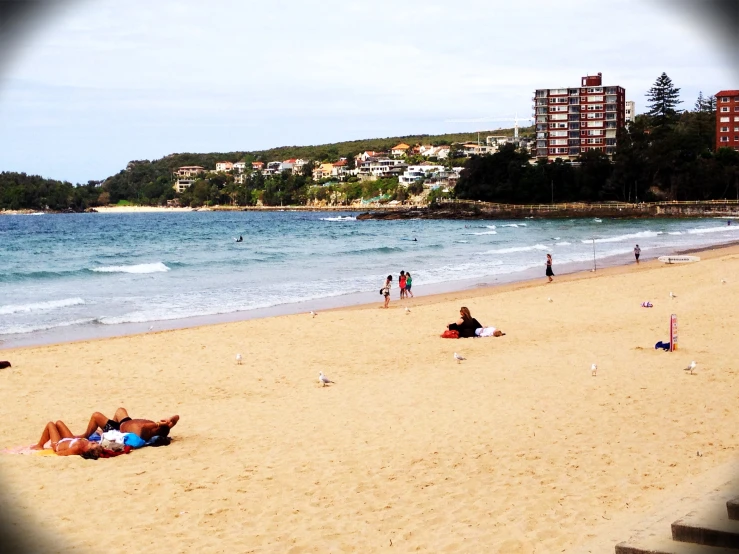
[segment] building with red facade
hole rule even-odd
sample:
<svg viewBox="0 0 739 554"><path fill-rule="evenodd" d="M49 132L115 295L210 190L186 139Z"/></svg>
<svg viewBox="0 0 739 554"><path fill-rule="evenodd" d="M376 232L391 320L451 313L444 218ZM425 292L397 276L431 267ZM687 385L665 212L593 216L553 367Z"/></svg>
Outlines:
<svg viewBox="0 0 739 554"><path fill-rule="evenodd" d="M716 150L723 147L733 148L739 152L739 90L723 90L715 94L716 100Z"/></svg>
<svg viewBox="0 0 739 554"><path fill-rule="evenodd" d="M610 156L615 153L617 130L625 126L625 90L619 86L602 86L602 73L596 75L582 77L580 87L573 88L539 89L535 91L534 102L534 115L536 127L536 145L533 152L537 159L552 161L558 158L565 160L573 160L588 150L599 150Z"/></svg>

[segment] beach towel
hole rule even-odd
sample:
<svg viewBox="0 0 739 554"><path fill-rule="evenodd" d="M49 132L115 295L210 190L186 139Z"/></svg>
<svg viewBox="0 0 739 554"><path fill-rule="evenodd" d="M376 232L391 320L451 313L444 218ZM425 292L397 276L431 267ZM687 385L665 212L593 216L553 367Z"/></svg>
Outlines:
<svg viewBox="0 0 739 554"><path fill-rule="evenodd" d="M646 302L642 302L641 307L649 308L653 307L653 304L650 302L648 301L644 301Z"/></svg>
<svg viewBox="0 0 739 554"><path fill-rule="evenodd" d="M154 436L146 442L137 435L133 433L122 433L124 446L130 447L136 449L146 446L164 446L169 445L170 441L169 437ZM88 437L88 440L98 442L102 439L98 433L94 433Z"/></svg>
<svg viewBox="0 0 739 554"><path fill-rule="evenodd" d="M127 454L131 452L132 447L128 446L124 446L122 450L114 450L103 448L100 454L100 458L110 458L118 456L123 454Z"/></svg>

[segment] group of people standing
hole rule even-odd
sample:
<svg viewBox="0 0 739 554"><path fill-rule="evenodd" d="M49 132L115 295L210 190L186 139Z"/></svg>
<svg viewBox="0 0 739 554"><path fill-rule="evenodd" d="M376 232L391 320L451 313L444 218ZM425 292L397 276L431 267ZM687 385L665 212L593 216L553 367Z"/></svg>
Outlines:
<svg viewBox="0 0 739 554"><path fill-rule="evenodd" d="M399 298L402 299L410 297L413 298L412 285L412 277L410 273L403 270L400 273L398 281L399 291ZM380 289L380 293L384 296L384 303L383 308L388 308L390 301L390 293L392 286L393 276L388 274L382 289Z"/></svg>

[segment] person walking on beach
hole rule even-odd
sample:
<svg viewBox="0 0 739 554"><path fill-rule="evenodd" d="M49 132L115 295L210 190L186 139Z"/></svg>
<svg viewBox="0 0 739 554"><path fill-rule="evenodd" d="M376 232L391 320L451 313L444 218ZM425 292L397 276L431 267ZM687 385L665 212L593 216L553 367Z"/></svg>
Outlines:
<svg viewBox="0 0 739 554"><path fill-rule="evenodd" d="M547 254L546 269L546 275L548 278L548 282L552 282L553 280L553 276L554 276L552 268L552 258L551 254Z"/></svg>
<svg viewBox="0 0 739 554"><path fill-rule="evenodd" d="M633 252L636 260L636 263L639 264L639 259L641 250L638 244L636 244L636 245Z"/></svg>
<svg viewBox="0 0 739 554"><path fill-rule="evenodd" d="M399 279L400 299L404 299L406 296L406 277L404 269L400 272Z"/></svg>
<svg viewBox="0 0 739 554"><path fill-rule="evenodd" d="M412 277L410 273L406 271L405 277L406 275L406 284L405 288L406 294L406 298L407 298L409 294L412 299L414 296L411 289L412 287Z"/></svg>
<svg viewBox="0 0 739 554"><path fill-rule="evenodd" d="M390 300L390 291L392 283L392 275L388 275L386 279L385 283L382 289L381 289L384 296L384 304L383 308L388 308Z"/></svg>

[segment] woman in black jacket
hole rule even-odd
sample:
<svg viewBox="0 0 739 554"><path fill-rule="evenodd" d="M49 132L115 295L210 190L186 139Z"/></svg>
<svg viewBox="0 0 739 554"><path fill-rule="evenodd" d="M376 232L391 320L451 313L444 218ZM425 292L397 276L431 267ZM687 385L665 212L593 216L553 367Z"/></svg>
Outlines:
<svg viewBox="0 0 739 554"><path fill-rule="evenodd" d="M460 319L447 325L447 329L451 330L455 330L459 332L459 337L464 338L475 337L475 330L484 326L478 322L479 321L472 317L468 308L466 307L460 307Z"/></svg>

